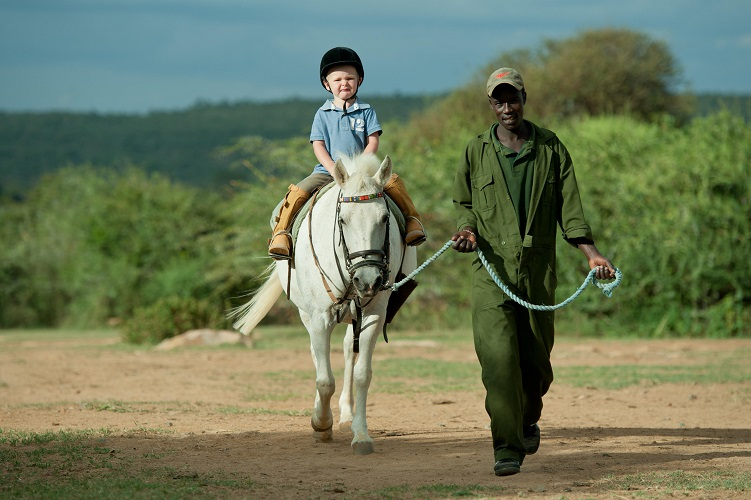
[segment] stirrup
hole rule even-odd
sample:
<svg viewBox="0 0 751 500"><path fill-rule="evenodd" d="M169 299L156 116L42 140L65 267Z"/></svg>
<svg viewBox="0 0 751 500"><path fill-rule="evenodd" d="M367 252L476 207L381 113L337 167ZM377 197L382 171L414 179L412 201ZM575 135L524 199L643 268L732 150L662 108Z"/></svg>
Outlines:
<svg viewBox="0 0 751 500"><path fill-rule="evenodd" d="M293 244L291 235L289 230L282 230L273 234L271 239L269 241L269 249L268 254L272 259L277 260L281 260L283 261L292 259L293 249ZM286 248L288 252L288 255L273 253L271 250L271 244L276 237L281 235L286 236L289 242L289 244ZM281 248L280 246L275 248Z"/></svg>
<svg viewBox="0 0 751 500"><path fill-rule="evenodd" d="M418 246L423 243L427 240L427 233L424 226L421 221L417 217L411 216L407 216L405 219L405 227L407 219L412 219L416 221L420 226L422 230L422 237L419 237L411 242L407 243L407 236L410 234L415 232L415 230L405 235L405 243L409 246Z"/></svg>

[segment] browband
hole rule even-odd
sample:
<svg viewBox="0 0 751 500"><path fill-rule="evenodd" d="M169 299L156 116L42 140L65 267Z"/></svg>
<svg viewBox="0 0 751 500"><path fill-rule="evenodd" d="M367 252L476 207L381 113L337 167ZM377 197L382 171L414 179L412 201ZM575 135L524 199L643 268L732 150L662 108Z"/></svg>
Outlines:
<svg viewBox="0 0 751 500"><path fill-rule="evenodd" d="M339 197L339 201L343 203L352 202L367 201L372 199L384 197L384 191L372 194L355 196L349 197Z"/></svg>

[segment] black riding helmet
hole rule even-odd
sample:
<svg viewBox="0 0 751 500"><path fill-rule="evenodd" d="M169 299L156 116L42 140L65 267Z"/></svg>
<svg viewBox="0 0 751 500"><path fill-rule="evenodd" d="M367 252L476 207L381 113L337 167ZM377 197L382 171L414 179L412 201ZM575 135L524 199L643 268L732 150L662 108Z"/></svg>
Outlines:
<svg viewBox="0 0 751 500"><path fill-rule="evenodd" d="M355 51L346 47L335 47L326 52L323 56L320 65L320 77L322 85L325 87L325 79L328 72L333 66L342 65L351 65L355 67L361 79L364 79L364 71L361 60Z"/></svg>

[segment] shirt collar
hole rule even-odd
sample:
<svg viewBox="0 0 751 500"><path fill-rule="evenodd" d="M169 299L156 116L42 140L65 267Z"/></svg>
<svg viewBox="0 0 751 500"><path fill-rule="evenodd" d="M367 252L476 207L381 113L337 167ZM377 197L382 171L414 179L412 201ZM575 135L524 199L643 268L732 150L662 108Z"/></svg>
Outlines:
<svg viewBox="0 0 751 500"><path fill-rule="evenodd" d="M511 154L518 154L510 148L507 147L501 143L496 134L497 127L500 126L496 121L491 127L489 134L493 145L497 153L501 153L507 156ZM531 150L534 146L536 138L536 131L534 126L529 122L525 122L530 130L530 135L519 153L521 154L528 150Z"/></svg>
<svg viewBox="0 0 751 500"><path fill-rule="evenodd" d="M360 97L356 97L356 102L347 108L347 113L363 109L370 108L369 104L361 102L359 98ZM325 111L334 111L343 112L343 109L335 107L333 99L327 99L324 103L320 108L320 110Z"/></svg>

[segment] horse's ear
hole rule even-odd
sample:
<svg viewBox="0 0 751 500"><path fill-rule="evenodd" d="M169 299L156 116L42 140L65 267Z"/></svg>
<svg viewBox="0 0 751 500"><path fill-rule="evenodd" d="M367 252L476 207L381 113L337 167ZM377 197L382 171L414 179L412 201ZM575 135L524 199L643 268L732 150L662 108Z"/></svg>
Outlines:
<svg viewBox="0 0 751 500"><path fill-rule="evenodd" d="M386 185L390 178L392 173L392 162L389 156L386 155L378 171L374 177L378 183L382 186Z"/></svg>
<svg viewBox="0 0 751 500"><path fill-rule="evenodd" d="M341 160L342 159L337 159L334 165L332 174L336 183L341 187L342 187L349 177L349 174L346 169Z"/></svg>

